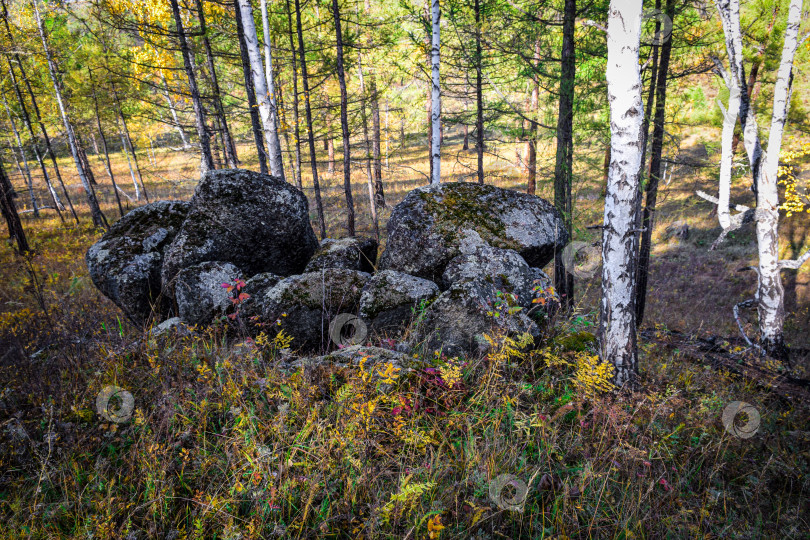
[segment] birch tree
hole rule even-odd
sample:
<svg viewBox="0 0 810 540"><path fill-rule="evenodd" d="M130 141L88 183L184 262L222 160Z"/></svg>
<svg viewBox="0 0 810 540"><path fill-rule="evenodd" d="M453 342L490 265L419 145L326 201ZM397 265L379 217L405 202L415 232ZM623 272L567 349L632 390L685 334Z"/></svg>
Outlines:
<svg viewBox="0 0 810 540"><path fill-rule="evenodd" d="M432 106L431 123L431 158L432 162L431 175L431 184L439 184L441 180L440 168L441 160L441 100L440 77L440 27L441 13L439 0L432 0L432 28L431 61L432 86L431 101Z"/></svg>
<svg viewBox="0 0 810 540"><path fill-rule="evenodd" d="M721 234L712 246L712 250L731 232L752 221L756 223L758 258L758 267L750 267L758 276L757 289L753 301L746 301L735 306L735 317L739 307L756 304L759 320L760 344L755 346L774 358L784 361L789 360L783 334L784 311L784 292L780 272L784 269L797 269L810 258L810 250L795 260L779 260L778 223L779 219L778 174L779 157L792 90L794 57L799 44L799 29L802 18L802 0L791 0L789 8L780 63L774 87L773 107L767 149L763 156L758 130L748 92L743 61L739 0L716 0L716 6L722 20L730 69L726 71L718 62L718 71L729 88L730 94L728 108L724 113L724 120L719 195L716 199L702 192L697 194L718 205L718 219L722 228ZM737 117L741 122L744 142L757 198L755 209L735 204L736 214L731 214L730 192L733 133Z"/></svg>
<svg viewBox="0 0 810 540"><path fill-rule="evenodd" d="M611 153L606 192L602 241L602 292L599 327L599 345L601 361L614 365L613 383L620 387L633 384L638 373L634 296L634 263L636 196L638 191L643 136L642 127L643 116L642 87L639 64L642 0L611 0L608 16L607 35L607 68L606 73L611 131Z"/></svg>
<svg viewBox="0 0 810 540"><path fill-rule="evenodd" d="M243 32L251 67L252 79L267 144L270 170L270 174L285 179L284 173L280 142L278 135L274 90L272 86L272 76L269 80L265 76L254 18L250 0L239 0ZM272 74L272 61L268 51L268 65L267 70Z"/></svg>
<svg viewBox="0 0 810 540"><path fill-rule="evenodd" d="M106 218L100 208L94 191L85 172L79 153L73 128L67 113L66 106L62 94L55 64L53 60L47 40L45 29L38 7L38 1L34 0L33 5L35 18L44 51L49 73L54 89L54 93L71 152L80 180L86 193L94 227L108 228Z"/></svg>

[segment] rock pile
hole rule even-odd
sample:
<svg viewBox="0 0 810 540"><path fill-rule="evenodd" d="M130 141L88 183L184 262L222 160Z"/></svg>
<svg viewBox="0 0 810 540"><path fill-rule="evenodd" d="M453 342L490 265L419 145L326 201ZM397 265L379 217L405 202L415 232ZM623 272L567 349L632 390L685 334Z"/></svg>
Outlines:
<svg viewBox="0 0 810 540"><path fill-rule="evenodd" d="M454 183L417 188L395 207L387 226L387 245L377 266L377 241L365 237L326 239L318 243L310 223L307 198L296 188L274 177L243 170L217 170L205 174L189 203L166 201L146 205L125 215L88 251L86 259L94 284L136 324L159 323L175 315L188 324L207 325L228 316L249 332L284 330L292 338L294 350L327 352L330 345L330 323L340 314L352 314L370 335L427 344L450 355L481 352L483 334L497 328L511 334L525 333L539 335L535 298L548 292L551 282L541 269L569 240L560 213L542 198L485 185Z"/></svg>

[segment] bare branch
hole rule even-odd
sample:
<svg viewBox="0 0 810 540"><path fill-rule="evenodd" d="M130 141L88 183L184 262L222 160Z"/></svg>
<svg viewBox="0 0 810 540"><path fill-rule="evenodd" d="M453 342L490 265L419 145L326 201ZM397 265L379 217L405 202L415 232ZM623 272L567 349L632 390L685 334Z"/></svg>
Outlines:
<svg viewBox="0 0 810 540"><path fill-rule="evenodd" d="M581 24L584 26L589 27L593 27L603 32L607 33L607 28L604 26L592 20L588 19L589 20L583 20Z"/></svg>
<svg viewBox="0 0 810 540"><path fill-rule="evenodd" d="M778 264L780 269L792 269L797 270L806 262L810 259L810 250L807 250L803 255L796 259L792 260L780 260Z"/></svg>

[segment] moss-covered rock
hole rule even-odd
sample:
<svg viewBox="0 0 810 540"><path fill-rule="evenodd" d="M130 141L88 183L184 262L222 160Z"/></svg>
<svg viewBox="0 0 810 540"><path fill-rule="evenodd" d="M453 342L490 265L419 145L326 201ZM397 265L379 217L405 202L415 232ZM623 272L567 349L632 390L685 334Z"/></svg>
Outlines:
<svg viewBox="0 0 810 540"><path fill-rule="evenodd" d="M185 268L178 273L175 284L175 293L180 319L185 322L192 325L204 325L212 323L216 318L224 316L232 307L233 294L227 291L226 286L241 278L241 271L232 264L215 261L209 261Z"/></svg>
<svg viewBox="0 0 810 540"><path fill-rule="evenodd" d="M278 325L271 327L284 331L294 338L291 347L295 350L316 351L325 351L330 345L329 328L330 321L340 313L357 314L362 290L371 277L368 273L345 269L325 269L321 271L287 277L266 291L261 299L263 320L266 325L278 321Z"/></svg>
<svg viewBox="0 0 810 540"><path fill-rule="evenodd" d="M449 260L461 254L460 244L473 233L484 243L493 247L514 250L523 257L530 266L542 267L553 258L555 249L561 249L568 241L568 235L560 213L547 201L538 197L493 186L467 183L447 183L418 188L409 193L404 200L395 207L387 226L388 236L386 247L380 261L379 269L392 269L439 282Z"/></svg>
<svg viewBox="0 0 810 540"><path fill-rule="evenodd" d="M360 316L368 325L370 331L381 335L398 336L405 330L412 319L414 310L423 302L427 302L439 295L439 287L434 283L428 280L390 270L384 270L375 274L363 289L360 301Z"/></svg>
<svg viewBox="0 0 810 540"><path fill-rule="evenodd" d="M140 207L126 214L103 235L100 241L91 246L86 255L86 261L92 281L99 290L116 304L133 323L140 326L147 324L154 310L160 320L169 315L172 303L168 297L161 295L161 269L164 258L164 252L177 235L188 212L189 203L177 201L160 201Z"/></svg>
<svg viewBox="0 0 810 540"><path fill-rule="evenodd" d="M339 239L326 238L321 242L320 247L306 266L305 272L313 272L328 268L340 268L363 271L373 273L377 258L378 243L374 238L362 237L350 237Z"/></svg>
<svg viewBox="0 0 810 540"><path fill-rule="evenodd" d="M447 266L442 277L443 286L448 289L453 283L467 279L481 279L490 283L498 290L516 294L519 306L530 307L534 296L533 291L533 282L534 274L532 269L518 253L510 249L493 248L487 245L481 245L452 259Z"/></svg>
<svg viewBox="0 0 810 540"><path fill-rule="evenodd" d="M303 271L307 263L319 245L310 224L307 199L303 193L279 178L239 169L208 171L198 185L190 202L190 209L180 232L166 251L162 272L164 287L171 288L173 279L181 269L205 261L229 262L242 269L247 276L265 272L286 276Z"/></svg>

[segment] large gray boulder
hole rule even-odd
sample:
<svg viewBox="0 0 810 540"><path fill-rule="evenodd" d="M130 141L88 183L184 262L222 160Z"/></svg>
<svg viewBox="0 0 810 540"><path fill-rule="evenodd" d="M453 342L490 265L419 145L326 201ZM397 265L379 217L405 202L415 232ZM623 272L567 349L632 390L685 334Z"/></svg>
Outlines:
<svg viewBox="0 0 810 540"><path fill-rule="evenodd" d="M414 309L419 307L423 302L428 302L439 294L439 287L431 281L391 270L383 270L374 275L365 286L361 294L359 315L368 325L370 331L381 335L398 336L405 330L412 319Z"/></svg>
<svg viewBox="0 0 810 540"><path fill-rule="evenodd" d="M233 303L231 299L235 296L225 287L241 277L241 273L237 267L229 263L214 261L209 261L184 268L177 274L175 284L175 296L178 308L179 316L182 321L191 325L206 325L232 311Z"/></svg>
<svg viewBox="0 0 810 540"><path fill-rule="evenodd" d="M305 272L312 272L321 270L325 268L341 268L373 273L377 258L378 243L375 239L367 237L348 237L340 239L327 238L322 241L320 247L306 266Z"/></svg>
<svg viewBox="0 0 810 540"><path fill-rule="evenodd" d="M233 263L248 276L268 271L283 276L301 272L317 248L318 243L309 221L308 203L304 194L291 185L278 178L240 169L208 171L199 183L191 200L188 215L180 231L166 252L162 270L163 286L172 288L172 280L182 268L207 261L219 261Z"/></svg>
<svg viewBox="0 0 810 540"><path fill-rule="evenodd" d="M357 314L362 290L371 277L368 273L345 269L325 269L321 271L287 277L266 291L261 299L264 322L272 328L283 330L293 338L291 346L292 350L325 351L330 345L329 326L333 318L340 314ZM278 325L271 325L276 321L280 321Z"/></svg>
<svg viewBox="0 0 810 540"><path fill-rule="evenodd" d="M379 268L395 270L439 282L449 261L461 253L460 246L463 236L473 232L485 243L493 247L515 250L530 266L542 267L552 260L556 249L562 249L569 239L561 214L548 201L532 195L487 185L467 183L445 183L418 188L412 191L394 209L387 225L388 235L386 248L381 257Z"/></svg>
<svg viewBox="0 0 810 540"><path fill-rule="evenodd" d="M441 294L430 306L426 312L424 325L420 325L420 338L426 341L428 348L442 351L449 356L460 355L477 355L486 352L489 347L483 335L501 331L512 338L528 332L535 339L540 336L540 329L526 314L524 309L514 312L509 311L506 302L499 310L497 302L504 302L503 297L499 298L493 284L483 279L465 279L453 283L449 289Z"/></svg>
<svg viewBox="0 0 810 540"><path fill-rule="evenodd" d="M262 298L267 291L278 283L283 278L275 274L267 272L255 275L248 279L241 291L247 295L247 298L239 303L237 307L238 319L244 325L246 329L261 329L262 321Z"/></svg>
<svg viewBox="0 0 810 540"><path fill-rule="evenodd" d="M481 245L452 259L446 267L442 277L443 286L448 289L453 283L464 280L479 279L487 281L498 290L515 294L517 298L518 305L529 308L534 297L533 288L534 272L525 260L514 250L508 249L495 248L488 245Z"/></svg>
<svg viewBox="0 0 810 540"><path fill-rule="evenodd" d="M162 318L168 315L171 308L171 300L161 295L161 270L165 251L180 229L189 209L189 203L177 201L160 201L140 207L126 214L107 231L98 242L91 246L86 255L86 261L92 281L99 290L116 304L133 323L140 326L148 322L153 310Z"/></svg>

